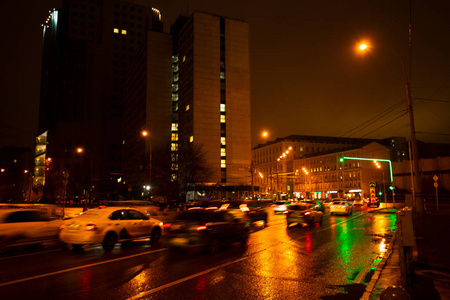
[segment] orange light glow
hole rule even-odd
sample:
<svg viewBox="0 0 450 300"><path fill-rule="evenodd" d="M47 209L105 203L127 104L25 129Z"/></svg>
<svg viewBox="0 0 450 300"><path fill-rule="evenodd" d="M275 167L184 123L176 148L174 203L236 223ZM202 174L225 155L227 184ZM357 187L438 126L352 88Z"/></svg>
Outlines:
<svg viewBox="0 0 450 300"><path fill-rule="evenodd" d="M141 135L145 137L149 135L148 131L144 130L140 133L143 134Z"/></svg>
<svg viewBox="0 0 450 300"><path fill-rule="evenodd" d="M76 151L79 153L81 153L85 150L83 148L79 147L79 149L78 147Z"/></svg>

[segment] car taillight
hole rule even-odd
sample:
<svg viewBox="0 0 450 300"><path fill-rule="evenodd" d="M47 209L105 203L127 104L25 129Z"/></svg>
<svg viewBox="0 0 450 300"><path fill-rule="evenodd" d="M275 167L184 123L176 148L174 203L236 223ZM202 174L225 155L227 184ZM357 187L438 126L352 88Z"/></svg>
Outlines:
<svg viewBox="0 0 450 300"><path fill-rule="evenodd" d="M312 214L308 211L304 213L304 215L308 215Z"/></svg>
<svg viewBox="0 0 450 300"><path fill-rule="evenodd" d="M97 230L97 226L94 224L88 224L85 226L85 230L88 231L93 231Z"/></svg>
<svg viewBox="0 0 450 300"><path fill-rule="evenodd" d="M196 231L200 231L208 229L207 228L207 226L201 225L203 226L198 226L196 229Z"/></svg>
<svg viewBox="0 0 450 300"><path fill-rule="evenodd" d="M65 224L61 224L59 227L59 230L61 230L65 228Z"/></svg>
<svg viewBox="0 0 450 300"><path fill-rule="evenodd" d="M163 228L170 228L171 227L171 223L165 223L164 225L163 223Z"/></svg>

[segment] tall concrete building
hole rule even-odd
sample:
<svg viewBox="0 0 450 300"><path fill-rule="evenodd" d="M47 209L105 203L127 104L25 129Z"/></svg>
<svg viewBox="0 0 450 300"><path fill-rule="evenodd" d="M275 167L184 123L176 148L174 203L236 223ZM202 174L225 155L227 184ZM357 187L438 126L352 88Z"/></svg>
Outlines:
<svg viewBox="0 0 450 300"><path fill-rule="evenodd" d="M121 177L122 126L124 79L124 73L139 46L146 37L148 31L162 32L163 28L160 11L149 6L148 1L126 0L107 1L63 0L61 8L52 10L43 26L43 48L39 127L39 134L47 137L45 145L39 145L35 171L36 185L49 185L53 180L55 185L61 185L62 172L69 172L68 183L69 196L74 197L89 194L90 187L94 186L92 194L96 195L116 190L117 180ZM54 197L54 193L50 193L47 197ZM82 152L75 151L81 147Z"/></svg>
<svg viewBox="0 0 450 300"><path fill-rule="evenodd" d="M195 12L188 18L184 17L178 20L172 30L175 41L175 59L177 63L174 68L178 71L174 83L174 105L178 113L178 136L179 152L188 151L189 148L202 147L205 154L204 158L211 171L211 176L202 186L220 187L222 193L221 197L238 197L251 191L251 151L250 88L249 55L249 27L247 22L201 12Z"/></svg>

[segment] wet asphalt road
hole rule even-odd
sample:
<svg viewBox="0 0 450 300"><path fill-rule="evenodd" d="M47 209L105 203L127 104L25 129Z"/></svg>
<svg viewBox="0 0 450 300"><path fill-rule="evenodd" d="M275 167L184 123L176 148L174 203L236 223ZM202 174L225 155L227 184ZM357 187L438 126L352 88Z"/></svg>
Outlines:
<svg viewBox="0 0 450 300"><path fill-rule="evenodd" d="M396 218L395 214L372 213L367 209L357 208L351 216L331 216L327 213L321 226L317 225L313 228L292 227L287 228L284 216L270 213L269 226L263 229L257 228L251 233L248 246L233 245L214 255L190 253L180 253L172 254L160 243L153 245L148 241L137 242L125 247L118 246L110 253L106 253L98 246L92 246L82 251L71 251L57 245L50 245L46 248L28 249L0 256L0 294L2 299L360 299L383 252L384 244L389 243Z"/></svg>

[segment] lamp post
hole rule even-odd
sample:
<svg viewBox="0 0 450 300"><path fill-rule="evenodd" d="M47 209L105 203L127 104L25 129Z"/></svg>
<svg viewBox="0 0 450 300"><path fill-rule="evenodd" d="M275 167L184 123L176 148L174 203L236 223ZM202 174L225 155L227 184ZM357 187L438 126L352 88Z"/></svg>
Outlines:
<svg viewBox="0 0 450 300"><path fill-rule="evenodd" d="M395 54L400 61L405 81L405 86L407 106L409 115L410 127L410 133L413 162L414 184L412 188L413 190L413 199L416 200L412 202L416 204L416 210L419 215L424 214L424 203L421 191L420 180L417 143L415 135L415 127L413 109L411 98L410 84L408 78L406 71L404 62L400 55L396 51L391 48L387 47L376 47L379 48L384 48L388 50ZM374 46L370 47L365 43L361 43L358 48L362 51L365 51Z"/></svg>
<svg viewBox="0 0 450 300"><path fill-rule="evenodd" d="M93 182L93 160L91 155L89 156L90 168L90 178L89 195L89 203L92 204L92 200ZM84 148L80 147L79 146L76 150L76 152L80 154L84 152Z"/></svg>
<svg viewBox="0 0 450 300"><path fill-rule="evenodd" d="M152 163L152 146L151 139L147 130L143 130L141 133L141 135L145 138L149 137L148 138L149 144L149 171L148 176L149 174L148 182L148 186L151 187L151 181ZM148 189L149 191L150 194L150 189Z"/></svg>

